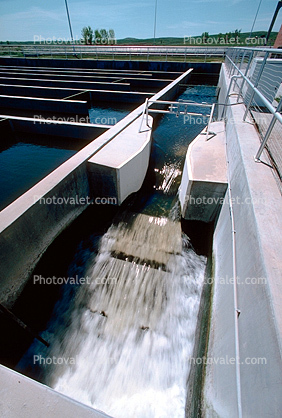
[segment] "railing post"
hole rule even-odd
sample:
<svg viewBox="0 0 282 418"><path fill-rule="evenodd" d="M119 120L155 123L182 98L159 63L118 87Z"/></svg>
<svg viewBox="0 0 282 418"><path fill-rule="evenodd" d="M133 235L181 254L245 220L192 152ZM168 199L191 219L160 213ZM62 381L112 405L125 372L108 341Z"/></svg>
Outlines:
<svg viewBox="0 0 282 418"><path fill-rule="evenodd" d="M148 99L146 99L146 106L145 104L146 108L145 107L146 114L146 126L148 126Z"/></svg>
<svg viewBox="0 0 282 418"><path fill-rule="evenodd" d="M234 75L237 63L236 62L237 54L240 54L240 50L238 50L235 54L234 60L233 61L235 65L233 65L233 67L230 73L231 78L233 75Z"/></svg>
<svg viewBox="0 0 282 418"><path fill-rule="evenodd" d="M210 132L210 125L211 125L214 112L215 107L215 103L213 103L211 108L211 112L209 118L207 129L207 139L208 141L208 137Z"/></svg>
<svg viewBox="0 0 282 418"><path fill-rule="evenodd" d="M255 89L258 85L262 74L268 57L269 56L269 52L266 52L260 69L256 80L254 84ZM244 122L246 118L250 107L254 97L255 93L255 91L253 90L250 97L249 102L246 108L245 114L244 115L243 120Z"/></svg>
<svg viewBox="0 0 282 418"><path fill-rule="evenodd" d="M230 57L229 57L232 63L235 64L234 61L233 56L234 54L234 50L231 50L230 55ZM229 77L231 76L231 72L233 68L232 69L232 65L230 62L229 73Z"/></svg>
<svg viewBox="0 0 282 418"><path fill-rule="evenodd" d="M230 82L226 96L225 100L224 107L222 114L222 118L225 118L227 105L228 98L230 93L233 81L234 80L237 78L242 78L242 76L240 75L233 75L231 78Z"/></svg>
<svg viewBox="0 0 282 418"><path fill-rule="evenodd" d="M247 74L248 72L253 59L254 51L252 51L250 57L249 61L248 62L246 70L244 74L245 77L247 77ZM244 80L243 78L242 83L238 94L237 101L238 102L240 97L242 93L243 87L245 82L245 78Z"/></svg>

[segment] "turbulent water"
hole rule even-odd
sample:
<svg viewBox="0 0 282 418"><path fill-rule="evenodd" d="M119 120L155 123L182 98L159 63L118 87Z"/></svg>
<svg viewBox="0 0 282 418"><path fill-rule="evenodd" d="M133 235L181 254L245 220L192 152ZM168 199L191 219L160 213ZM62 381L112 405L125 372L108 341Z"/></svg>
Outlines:
<svg viewBox="0 0 282 418"><path fill-rule="evenodd" d="M69 320L69 326L63 335L54 339L50 350L46 356L58 358L74 359L68 367L53 364L46 367L46 382L56 390L95 408L99 409L116 418L131 418L184 417L187 378L189 371L189 358L192 354L196 322L205 266L205 258L196 255L188 244L187 238L171 235L179 232L179 225L165 218L158 218L143 216L140 220L137 215L138 220L130 218L128 224L121 222L111 227L101 240L99 252L88 269L89 284L81 287L76 297L74 309ZM158 259L159 255L152 241L149 248L141 251L141 242L150 232L152 225L158 229L163 243L161 247L166 261L158 267L149 260ZM123 236L128 242L129 235L135 236L136 249L132 250L138 255L130 261L115 257L122 247ZM147 258L147 263L141 262L143 257Z"/></svg>

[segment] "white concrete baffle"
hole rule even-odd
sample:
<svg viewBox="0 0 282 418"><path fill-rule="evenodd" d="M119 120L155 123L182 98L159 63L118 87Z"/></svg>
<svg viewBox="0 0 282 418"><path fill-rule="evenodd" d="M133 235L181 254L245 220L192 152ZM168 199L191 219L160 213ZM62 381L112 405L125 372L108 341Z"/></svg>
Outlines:
<svg viewBox="0 0 282 418"><path fill-rule="evenodd" d="M224 122L214 122L209 126L213 134L205 135L204 132L197 136L189 146L186 156L179 193L182 217L188 220L198 220L206 222L210 222L214 220L218 214L219 208L223 201L227 187L227 171L225 145L225 133Z"/></svg>
<svg viewBox="0 0 282 418"><path fill-rule="evenodd" d="M131 193L138 191L141 187L146 174L149 163L151 144L151 129L153 121L152 117L148 115L148 127L146 124L146 118L143 118L142 125L140 128L142 116L140 116L129 125L92 157L88 161L88 170L90 181L94 186L93 195L100 197L115 197L119 206Z"/></svg>

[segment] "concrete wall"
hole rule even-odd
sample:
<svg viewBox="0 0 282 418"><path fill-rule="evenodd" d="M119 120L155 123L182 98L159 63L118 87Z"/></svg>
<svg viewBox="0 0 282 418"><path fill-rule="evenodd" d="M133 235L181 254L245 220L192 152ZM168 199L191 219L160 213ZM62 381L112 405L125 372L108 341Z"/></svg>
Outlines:
<svg viewBox="0 0 282 418"><path fill-rule="evenodd" d="M8 58L0 57L0 65L7 66L19 66L42 67L73 68L96 69L128 70L158 71L162 71L166 72L163 74L164 78L168 78L170 74L166 74L168 72L182 72L186 71L190 68L193 68L194 73L219 74L221 63L197 63L169 62L147 61L122 61L114 60L116 61L106 60L84 60L70 59L66 60L62 59L47 59L25 58Z"/></svg>
<svg viewBox="0 0 282 418"><path fill-rule="evenodd" d="M1 384L0 391L0 417L11 418L19 417L24 418L110 418L108 415L77 402L57 392L50 388L24 376L5 367L0 365L0 380Z"/></svg>
<svg viewBox="0 0 282 418"><path fill-rule="evenodd" d="M221 207L221 202L224 198L227 188L226 153L225 144L226 140L225 135L224 122L218 121L210 124L210 129L213 134L206 135L205 129L198 135L189 146L186 155L179 192L179 198L182 217L187 220L196 220L208 223L213 222L217 217Z"/></svg>
<svg viewBox="0 0 282 418"><path fill-rule="evenodd" d="M85 123L79 123L78 121L87 119L87 117L75 115L77 116L72 115L70 118L76 118L77 122L70 122L58 120L59 121L52 120L52 117L45 114L43 116L46 120L40 118L41 114L33 118L4 115L0 115L0 118L8 119L14 132L22 132L43 135L50 135L59 136L70 139L70 141L77 139L85 139L92 141L111 127L110 125L104 125Z"/></svg>
<svg viewBox="0 0 282 418"><path fill-rule="evenodd" d="M153 120L151 116L148 116L148 126L146 126L146 118L140 116L129 126L118 135L98 153L88 160L88 171L90 183L93 185L93 195L98 197L102 196L111 198L115 198L119 206L131 194L138 191L142 185L148 168L151 150L151 137Z"/></svg>
<svg viewBox="0 0 282 418"><path fill-rule="evenodd" d="M92 90L90 89L83 93L81 89L67 88L58 88L34 86L13 85L5 83L7 84L0 84L0 93L4 95L26 96L30 97L51 98L63 99L73 95L77 95L74 98L78 100L94 100L97 102L106 101L110 101L130 103L140 103L144 102L146 98L154 95L154 93L140 92L105 90L98 89ZM81 94L77 94L81 92Z"/></svg>
<svg viewBox="0 0 282 418"><path fill-rule="evenodd" d="M247 121L243 123L244 105L236 105L227 109L226 129L228 166L233 202L236 236L236 254L238 305L241 312L239 318L239 335L240 369L243 417L280 417L282 409L282 360L281 356L282 324L282 262L281 255L282 241L281 237L282 223L282 198L271 169L266 165L256 163L253 158L260 144L255 127ZM214 235L213 251L214 263L214 280L211 331L209 339L208 354L211 364L207 364L203 397L204 417L238 418L235 364L230 364L235 355L234 304L232 233L229 206L227 200L219 216ZM220 77L221 90L219 100L224 103L228 82L224 65ZM236 103L236 97L231 96L228 103ZM216 360L223 359L223 364L215 364ZM262 159L268 160L265 154ZM246 364L252 362L257 364Z"/></svg>
<svg viewBox="0 0 282 418"><path fill-rule="evenodd" d="M88 116L88 106L87 101L77 100L68 100L50 99L27 97L4 95L0 95L0 113L2 108L34 110L36 115L40 115L39 112L46 111L50 112L69 113L76 115L81 115Z"/></svg>
<svg viewBox="0 0 282 418"><path fill-rule="evenodd" d="M7 81L11 84L17 85L32 86L41 86L50 87L57 88L55 87L68 88L73 88L86 90L87 89L102 89L113 90L130 91L130 83L122 83L124 82L116 83L106 83L98 82L76 81L64 80L60 81L56 80L49 80L32 78L17 77L6 79L8 78L0 76L0 83L4 85Z"/></svg>

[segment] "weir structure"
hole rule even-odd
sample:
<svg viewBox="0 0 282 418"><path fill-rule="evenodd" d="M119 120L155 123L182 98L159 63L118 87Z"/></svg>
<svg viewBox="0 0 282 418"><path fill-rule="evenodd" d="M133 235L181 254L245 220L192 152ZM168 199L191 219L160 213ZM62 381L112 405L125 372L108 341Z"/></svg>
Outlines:
<svg viewBox="0 0 282 418"><path fill-rule="evenodd" d="M148 165L154 112L167 110L165 104L158 108L156 102L173 101L194 73L219 73L217 110L205 131L192 142L187 152L179 194L182 218L191 221L201 221L213 225L212 265L204 287L198 322L198 330L193 356L200 361L191 368L187 391L186 416L224 417L267 416L278 417L282 407L281 379L282 373L282 281L281 238L282 214L280 163L281 154L275 154L276 135L281 137L281 108L278 104L282 78L279 50L258 50L231 48L227 53L226 62L222 64L97 61L54 60L42 59L0 58L1 71L3 80L0 84L1 129L6 133L17 132L32 132L86 139L89 143L72 157L6 208L0 212L1 302L10 309L28 280L33 269L50 244L87 207L78 203L71 205L41 205L42 198L89 198L92 203L96 196L115 197L118 205L141 187ZM1 410L5 416L38 416L38 413L68 416L103 417L103 413L89 408L1 365ZM47 118L49 114L87 116L89 104L97 99L108 101L124 101L140 105L113 127L86 123L52 120L48 124L32 116L40 101L40 109ZM126 243L132 239L125 236L116 242L113 252L121 259L138 254L141 261L152 255L137 242L128 248ZM172 250L156 251L159 265L165 266L169 252L178 254L178 246L175 242ZM269 87L267 99L264 91L271 70L277 74L278 89ZM254 159L261 145L259 133L265 135L259 161ZM137 229L147 218L137 216ZM272 134L268 152L263 147ZM265 119L270 124L265 130ZM258 112L264 120L260 123ZM269 113L275 118L270 122Z"/></svg>

